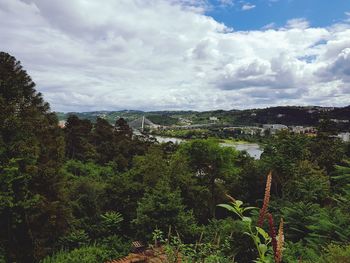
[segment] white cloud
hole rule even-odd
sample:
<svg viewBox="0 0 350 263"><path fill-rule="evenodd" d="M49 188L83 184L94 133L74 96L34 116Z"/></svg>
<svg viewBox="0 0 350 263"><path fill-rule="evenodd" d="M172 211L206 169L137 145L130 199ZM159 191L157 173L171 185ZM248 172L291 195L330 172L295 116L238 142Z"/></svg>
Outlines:
<svg viewBox="0 0 350 263"><path fill-rule="evenodd" d="M350 12L345 12L344 14L346 15L346 19L343 21L347 22L350 22Z"/></svg>
<svg viewBox="0 0 350 263"><path fill-rule="evenodd" d="M103 5L98 1L38 0L0 0L0 36L0 49L12 54L18 58L37 84L37 88L51 104L54 109L60 111L110 109L191 109L202 110L222 108L226 109L298 104L346 105L350 100L349 79L350 45L350 25L345 23L325 28L311 28L305 19L290 20L285 27L243 32L233 31L203 13L209 7L208 1L180 0L118 0L105 0Z"/></svg>
<svg viewBox="0 0 350 263"><path fill-rule="evenodd" d="M272 23L267 24L261 28L265 30L277 28L276 24L274 22L270 22Z"/></svg>
<svg viewBox="0 0 350 263"><path fill-rule="evenodd" d="M233 6L234 4L234 0L218 0L219 4L222 6Z"/></svg>
<svg viewBox="0 0 350 263"><path fill-rule="evenodd" d="M309 21L308 21L304 18L295 18L287 21L286 26L288 28L293 29L291 28L305 29L309 27L310 26Z"/></svg>
<svg viewBox="0 0 350 263"><path fill-rule="evenodd" d="M242 10L245 11L253 9L257 6L249 3L247 3L242 6Z"/></svg>

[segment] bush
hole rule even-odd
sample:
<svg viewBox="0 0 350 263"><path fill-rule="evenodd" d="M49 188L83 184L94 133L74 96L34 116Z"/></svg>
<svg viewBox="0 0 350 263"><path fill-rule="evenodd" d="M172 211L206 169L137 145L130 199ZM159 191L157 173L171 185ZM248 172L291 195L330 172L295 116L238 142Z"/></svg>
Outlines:
<svg viewBox="0 0 350 263"><path fill-rule="evenodd" d="M129 254L131 246L130 247L131 241L116 235L112 235L104 238L100 240L99 241L98 243L99 247L103 248L108 258L111 259L121 258Z"/></svg>
<svg viewBox="0 0 350 263"><path fill-rule="evenodd" d="M192 211L186 210L182 202L182 199L179 191L173 191L166 182L160 181L152 191L147 192L138 204L137 213L137 217L133 222L140 238L151 240L151 232L155 229L161 230L165 233L169 232L169 227L177 231L187 239L191 239L197 229Z"/></svg>
<svg viewBox="0 0 350 263"><path fill-rule="evenodd" d="M242 233L246 230L245 229L244 223L238 220L235 220L231 218L228 218L219 220L216 219L210 220L208 225L204 227L203 237L202 239L204 243L208 243L212 242L216 243L219 239L222 243L226 242L225 246L222 250L223 254L227 257L233 258L237 256L241 252L247 252L250 248L250 243L248 237Z"/></svg>
<svg viewBox="0 0 350 263"><path fill-rule="evenodd" d="M337 245L333 244L330 244L326 249L323 257L323 261L326 263L346 263L350 262L350 245L344 246Z"/></svg>
<svg viewBox="0 0 350 263"><path fill-rule="evenodd" d="M6 261L5 253L4 249L0 247L0 263L5 263Z"/></svg>
<svg viewBox="0 0 350 263"><path fill-rule="evenodd" d="M88 244L90 240L88 234L83 230L75 230L69 233L65 236L61 238L60 242L63 246L64 248L71 249L80 247Z"/></svg>
<svg viewBox="0 0 350 263"><path fill-rule="evenodd" d="M284 262L289 263L294 263L300 261L298 260L302 260L302 262L319 262L320 260L320 256L317 252L312 249L307 247L301 242L291 243L293 242L286 242L284 254L283 259Z"/></svg>
<svg viewBox="0 0 350 263"><path fill-rule="evenodd" d="M121 214L117 212L113 211L109 211L111 212L107 212L101 215L101 223L102 227L101 228L107 233L111 233L109 234L116 233L120 230L120 224L123 220L123 218Z"/></svg>
<svg viewBox="0 0 350 263"><path fill-rule="evenodd" d="M93 263L104 262L109 259L108 257L108 253L106 252L104 248L99 247L95 246L88 246L86 247L78 248L71 251L70 252L62 251L50 257L48 257L41 261L41 263L82 263L80 262L89 263Z"/></svg>

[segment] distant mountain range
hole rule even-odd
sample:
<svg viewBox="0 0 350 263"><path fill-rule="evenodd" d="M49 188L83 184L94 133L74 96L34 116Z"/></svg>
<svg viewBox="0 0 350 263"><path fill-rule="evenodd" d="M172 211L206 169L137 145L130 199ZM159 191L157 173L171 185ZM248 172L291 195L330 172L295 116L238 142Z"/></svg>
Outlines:
<svg viewBox="0 0 350 263"><path fill-rule="evenodd" d="M275 123L287 125L317 126L320 120L325 119L329 119L333 121L342 129L350 129L350 105L345 107L293 106L283 106L260 109L234 110L220 110L199 112L195 111L152 111L148 112L131 110L113 111L74 112L65 113L57 112L59 120L66 120L70 114L74 114L81 118L90 120L94 122L99 117L107 119L110 123L114 124L116 119L123 118L130 122L140 117L145 116L155 124L164 125L175 125L204 124L214 122L225 125L250 125L273 124Z"/></svg>

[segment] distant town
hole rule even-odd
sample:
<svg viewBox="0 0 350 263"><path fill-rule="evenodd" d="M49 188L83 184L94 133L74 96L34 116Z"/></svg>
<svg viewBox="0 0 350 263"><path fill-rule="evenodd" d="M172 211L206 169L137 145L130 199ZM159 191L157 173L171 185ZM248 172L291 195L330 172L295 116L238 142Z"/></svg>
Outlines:
<svg viewBox="0 0 350 263"><path fill-rule="evenodd" d="M275 107L263 109L259 109L223 111L224 110L202 112L186 111L164 111L154 112L132 111L105 111L74 113L57 113L60 119L59 125L64 128L66 119L69 115L73 114L83 119L88 119L94 122L98 118L102 118L107 120L113 125L118 118L123 118L127 121L129 126L136 132L158 134L176 134L176 131L189 131L218 130L228 137L246 136L257 137L262 137L270 135L275 135L277 132L285 130L295 134L304 134L308 136L315 136L320 123L327 121L335 129L331 136L339 138L345 142L350 142L350 107L337 108L331 107L315 107Z"/></svg>

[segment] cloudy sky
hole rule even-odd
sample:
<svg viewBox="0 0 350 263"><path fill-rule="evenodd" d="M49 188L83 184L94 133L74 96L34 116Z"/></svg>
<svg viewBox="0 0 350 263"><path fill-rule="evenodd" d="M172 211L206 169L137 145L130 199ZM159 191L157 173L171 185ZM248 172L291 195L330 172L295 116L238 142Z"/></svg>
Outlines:
<svg viewBox="0 0 350 263"><path fill-rule="evenodd" d="M171 0L0 0L0 49L13 55L20 61L36 83L37 88L56 111L80 111L129 109L150 110L181 110L237 109L284 105L308 105L341 106L350 104L350 0L344 0Z"/></svg>

